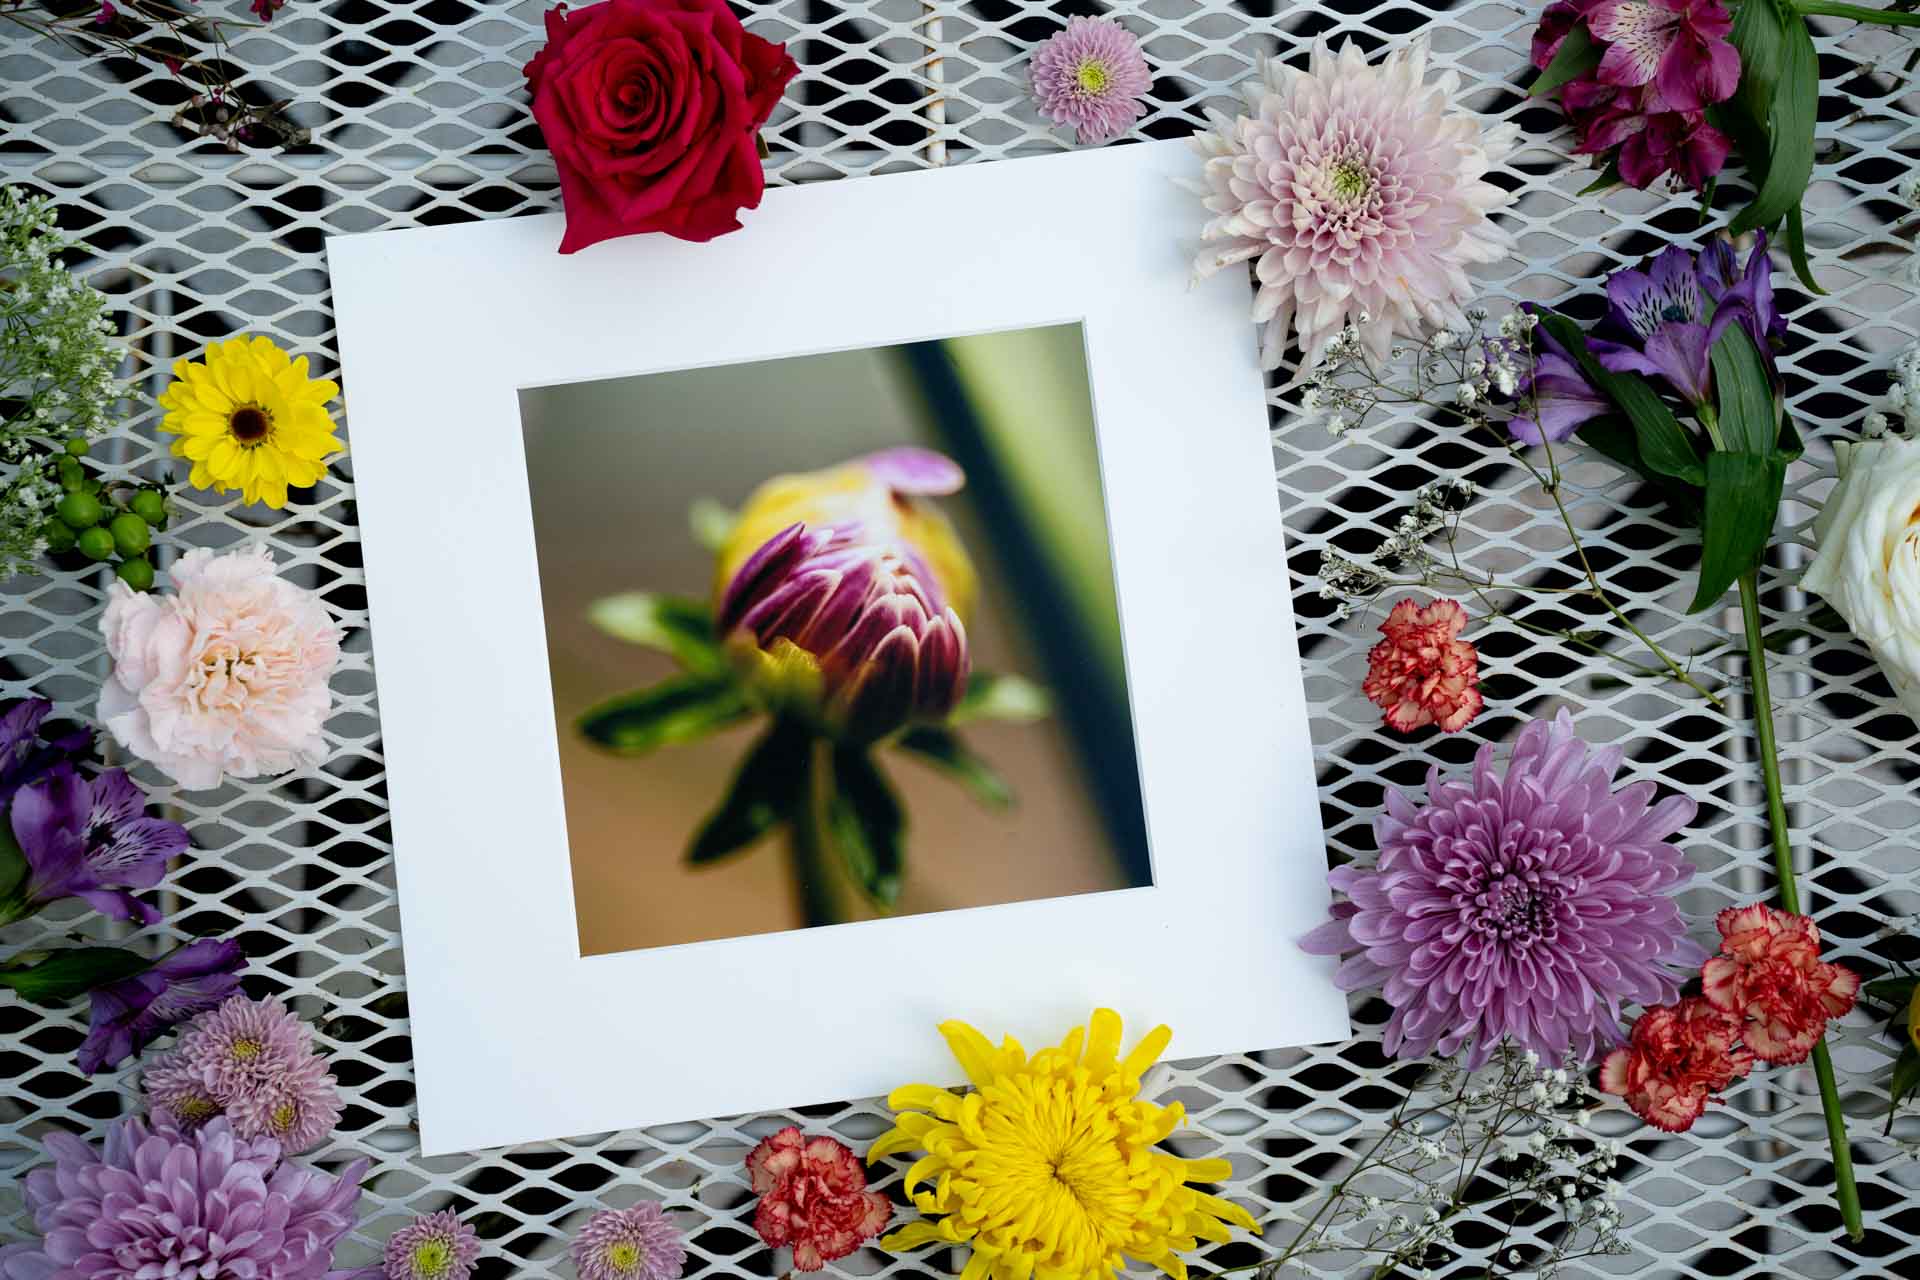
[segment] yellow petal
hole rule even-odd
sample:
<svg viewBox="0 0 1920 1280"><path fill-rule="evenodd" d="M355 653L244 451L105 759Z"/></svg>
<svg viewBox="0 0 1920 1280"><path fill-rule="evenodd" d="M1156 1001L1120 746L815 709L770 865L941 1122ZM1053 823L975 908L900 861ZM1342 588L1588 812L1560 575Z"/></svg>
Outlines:
<svg viewBox="0 0 1920 1280"><path fill-rule="evenodd" d="M954 1055L973 1084L982 1087L992 1083L996 1075L995 1052L992 1046L980 1032L968 1024L958 1020L950 1020L940 1024L939 1029Z"/></svg>

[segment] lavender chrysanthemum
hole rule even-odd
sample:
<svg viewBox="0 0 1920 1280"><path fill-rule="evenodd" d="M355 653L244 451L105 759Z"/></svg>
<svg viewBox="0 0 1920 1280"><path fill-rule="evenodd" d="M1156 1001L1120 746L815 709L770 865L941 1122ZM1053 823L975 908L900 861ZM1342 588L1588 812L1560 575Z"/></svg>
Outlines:
<svg viewBox="0 0 1920 1280"><path fill-rule="evenodd" d="M1343 957L1335 980L1343 990L1380 988L1394 1011L1382 1039L1388 1053L1413 1057L1467 1050L1469 1067L1483 1063L1503 1038L1556 1062L1571 1052L1588 1062L1622 1040L1622 1006L1667 1004L1706 952L1686 938L1686 925L1670 893L1690 880L1693 868L1669 839L1694 816L1694 801L1677 795L1653 804L1654 783L1612 786L1624 754L1617 747L1590 752L1563 710L1554 721L1535 720L1519 734L1504 775L1494 768L1491 745L1479 750L1470 782L1447 781L1431 770L1425 807L1392 792L1374 828L1380 852L1376 867L1338 867L1328 878L1350 901L1335 904L1333 919L1301 940L1309 953Z"/></svg>
<svg viewBox="0 0 1920 1280"><path fill-rule="evenodd" d="M571 1253L580 1280L677 1280L684 1268L686 1253L681 1233L665 1215L660 1203L642 1200L627 1209L601 1211L590 1220L571 1245Z"/></svg>
<svg viewBox="0 0 1920 1280"><path fill-rule="evenodd" d="M217 1097L232 1097L255 1085L278 1078L293 1065L311 1056L311 1036L304 1024L276 999L254 1000L237 995L196 1021L191 1031L183 1036L178 1052Z"/></svg>
<svg viewBox="0 0 1920 1280"><path fill-rule="evenodd" d="M383 1271L387 1280L466 1280L479 1254L477 1234L451 1211L444 1210L420 1217L390 1236L383 1255Z"/></svg>
<svg viewBox="0 0 1920 1280"><path fill-rule="evenodd" d="M1146 109L1142 100L1153 80L1137 39L1111 17L1071 17L1066 27L1037 48L1031 60L1030 75L1034 101L1045 119L1074 128L1079 142L1087 146L1120 137Z"/></svg>
<svg viewBox="0 0 1920 1280"><path fill-rule="evenodd" d="M1418 336L1424 327L1465 327L1461 304L1472 295L1466 266L1500 260L1512 251L1513 239L1488 217L1512 198L1486 176L1515 145L1515 126L1489 123L1453 106L1460 79L1452 71L1426 84L1427 46L1420 40L1370 66L1351 41L1334 54L1323 41L1315 45L1305 72L1267 61L1244 91L1251 113L1232 119L1209 109L1210 130L1193 135L1193 146L1206 158L1202 178L1191 186L1214 216L1206 225L1194 273L1204 278L1230 265L1255 260L1258 285L1252 319L1263 328L1261 363L1269 369L1280 365L1293 329L1303 354L1303 377L1342 329L1352 324L1375 361L1388 359L1394 335Z"/></svg>
<svg viewBox="0 0 1920 1280"><path fill-rule="evenodd" d="M245 1089L227 1103L226 1111L240 1135L270 1137L280 1142L291 1153L302 1153L315 1148L330 1135L343 1113L334 1080L319 1056L309 1054L292 1062L274 1076Z"/></svg>
<svg viewBox="0 0 1920 1280"><path fill-rule="evenodd" d="M366 1160L356 1161L336 1177L284 1160L277 1142L238 1140L224 1120L215 1120L194 1134L154 1128L138 1117L115 1121L100 1148L67 1134L51 1133L45 1141L55 1165L34 1170L25 1180L25 1199L42 1240L0 1248L0 1276L7 1280L150 1280L157 1277L258 1277L262 1280L325 1280L336 1244L352 1227Z"/></svg>
<svg viewBox="0 0 1920 1280"><path fill-rule="evenodd" d="M224 1105L190 1065L178 1054L163 1054L152 1060L142 1071L142 1082L151 1115L157 1124L190 1133L226 1113Z"/></svg>

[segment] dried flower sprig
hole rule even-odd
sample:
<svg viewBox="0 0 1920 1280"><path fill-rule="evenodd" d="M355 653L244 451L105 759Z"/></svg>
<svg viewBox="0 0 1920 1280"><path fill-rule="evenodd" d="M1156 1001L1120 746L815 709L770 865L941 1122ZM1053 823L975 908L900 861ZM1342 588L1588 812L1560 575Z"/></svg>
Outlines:
<svg viewBox="0 0 1920 1280"><path fill-rule="evenodd" d="M1422 1089L1407 1092L1381 1132L1359 1154L1282 1249L1257 1263L1224 1271L1253 1271L1258 1280L1277 1280L1307 1258L1337 1255L1340 1273L1380 1277L1440 1270L1469 1250L1485 1252L1484 1276L1531 1274L1550 1277L1563 1267L1592 1257L1627 1253L1619 1233L1621 1188L1615 1178L1626 1149L1616 1140L1596 1136L1587 1126L1602 1100L1588 1089L1581 1074L1503 1045L1482 1070L1468 1073L1452 1060L1438 1062Z"/></svg>
<svg viewBox="0 0 1920 1280"><path fill-rule="evenodd" d="M169 0L0 0L0 20L88 57L126 59L138 64L166 69L184 96L171 121L174 125L238 151L242 147L293 147L310 141L310 132L286 117L291 99L257 103L241 87L245 78L228 56L229 33L257 28L260 24L213 17ZM284 4L284 0L253 0L253 12L265 22Z"/></svg>
<svg viewBox="0 0 1920 1280"><path fill-rule="evenodd" d="M1537 484L1553 505L1574 557L1574 585L1555 587L1503 580L1464 564L1458 544L1459 518L1479 489L1463 477L1446 477L1421 488L1389 537L1364 560L1323 552L1320 596L1337 602L1336 616L1344 620L1385 591L1411 589L1472 593L1485 616L1615 662L1635 676L1674 679L1718 707L1722 701L1693 671L1645 632L1609 593L1592 564L1562 493L1560 464L1551 438L1538 443L1539 460L1504 425L1512 417L1538 415L1532 398L1534 314L1518 310L1502 318L1493 333L1486 332L1487 310L1469 308L1467 329L1441 331L1418 341L1394 347L1386 365L1376 363L1365 349L1356 326L1341 332L1308 380L1300 401L1303 411L1324 418L1328 429L1340 437L1359 429L1381 408L1420 407L1483 433ZM1494 594L1591 598L1648 651L1658 665L1636 663L1609 649L1588 632L1536 623L1495 601ZM1446 556L1436 556L1429 543L1437 536L1445 542Z"/></svg>

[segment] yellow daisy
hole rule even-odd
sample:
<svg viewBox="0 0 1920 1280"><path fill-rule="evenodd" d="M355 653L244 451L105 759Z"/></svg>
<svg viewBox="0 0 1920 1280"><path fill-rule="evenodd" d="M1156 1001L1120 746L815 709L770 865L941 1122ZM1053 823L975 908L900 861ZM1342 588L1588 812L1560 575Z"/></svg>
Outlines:
<svg viewBox="0 0 1920 1280"><path fill-rule="evenodd" d="M1121 1019L1104 1008L1059 1044L1029 1057L1010 1036L997 1051L975 1028L954 1020L941 1025L941 1032L976 1088L965 1095L926 1085L903 1085L887 1098L898 1125L875 1142L868 1163L897 1152L924 1151L906 1175L905 1191L925 1217L883 1238L882 1247L898 1251L929 1244L968 1244L973 1252L960 1280L1108 1280L1132 1258L1148 1262L1179 1280L1188 1274L1180 1255L1202 1240L1227 1241L1231 1226L1260 1230L1246 1210L1187 1184L1222 1181L1231 1171L1226 1159L1182 1159L1156 1148L1185 1118L1180 1103L1164 1108L1138 1098L1141 1077L1171 1041L1170 1029L1161 1025L1120 1059Z"/></svg>
<svg viewBox="0 0 1920 1280"><path fill-rule="evenodd" d="M288 488L312 486L326 473L327 460L343 451L326 404L340 393L332 380L309 378L307 358L292 359L267 337L236 337L207 347L202 362L179 360L173 366L174 380L157 400L166 413L159 430L180 437L171 443L171 454L192 461L191 484L221 492L241 490L245 502L261 501L273 509L285 507Z"/></svg>

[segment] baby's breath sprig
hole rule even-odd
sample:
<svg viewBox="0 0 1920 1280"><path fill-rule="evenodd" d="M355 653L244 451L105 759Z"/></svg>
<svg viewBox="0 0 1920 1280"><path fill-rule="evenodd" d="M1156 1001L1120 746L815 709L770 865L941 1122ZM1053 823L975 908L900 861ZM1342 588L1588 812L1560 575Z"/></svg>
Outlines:
<svg viewBox="0 0 1920 1280"><path fill-rule="evenodd" d="M1299 404L1308 416L1321 419L1335 436L1351 435L1382 407L1415 406L1446 416L1483 435L1529 474L1554 506L1576 562L1578 585L1556 588L1501 581L1464 565L1457 544L1459 514L1478 492L1465 478L1446 477L1421 489L1388 538L1364 560L1323 552L1320 596L1337 602L1335 615L1343 620L1390 588L1420 588L1471 593L1486 616L1615 662L1633 675L1676 680L1718 707L1721 699L1637 625L1607 591L1592 565L1562 494L1562 478L1552 441L1542 441L1539 460L1505 428L1511 416L1532 413L1533 333L1539 320L1527 310L1510 311L1489 334L1486 308L1466 310L1467 325L1394 348L1388 366L1378 367L1364 348L1357 325L1339 334L1306 380ZM1591 597L1653 656L1658 665L1638 664L1610 651L1589 633L1540 625L1500 606L1493 595ZM1435 556L1428 545L1436 535L1445 539L1446 558ZM1915 379L1920 384L1920 356L1916 356Z"/></svg>
<svg viewBox="0 0 1920 1280"><path fill-rule="evenodd" d="M1552 1276L1565 1266L1588 1258L1629 1252L1619 1233L1621 1142L1592 1133L1590 1123L1602 1100L1587 1088L1577 1064L1550 1066L1503 1043L1486 1066L1470 1073L1450 1059L1436 1064L1422 1090L1407 1092L1381 1132L1370 1141L1275 1255L1229 1271L1253 1271L1257 1280L1281 1280L1307 1258L1336 1256L1341 1272L1379 1277L1436 1272L1473 1252L1485 1257L1474 1274ZM1267 1235L1275 1238L1282 1224L1267 1223Z"/></svg>

